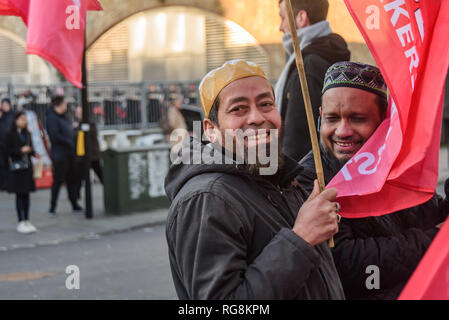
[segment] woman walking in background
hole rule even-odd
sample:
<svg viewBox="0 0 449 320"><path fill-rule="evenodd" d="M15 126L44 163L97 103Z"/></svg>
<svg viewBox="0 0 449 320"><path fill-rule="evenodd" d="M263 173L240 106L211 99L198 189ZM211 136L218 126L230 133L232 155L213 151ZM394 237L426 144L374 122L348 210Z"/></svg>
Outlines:
<svg viewBox="0 0 449 320"><path fill-rule="evenodd" d="M19 223L16 230L20 233L30 233L38 231L29 221L30 193L36 190L33 174L33 169L31 160L31 156L40 158L39 154L35 153L32 145L31 136L27 128L27 121L25 112L21 111L15 113L13 121L9 130L6 135L6 150L8 155L9 169L8 192L12 193L16 193L16 205Z"/></svg>

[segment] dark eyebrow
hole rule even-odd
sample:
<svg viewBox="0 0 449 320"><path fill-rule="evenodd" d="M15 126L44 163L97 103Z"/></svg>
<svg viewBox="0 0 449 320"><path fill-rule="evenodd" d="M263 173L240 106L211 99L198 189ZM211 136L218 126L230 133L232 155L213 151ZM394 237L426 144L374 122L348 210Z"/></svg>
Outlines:
<svg viewBox="0 0 449 320"><path fill-rule="evenodd" d="M263 93L258 95L256 98L256 100L259 100L265 98L272 98L272 93L268 91L268 92Z"/></svg>
<svg viewBox="0 0 449 320"><path fill-rule="evenodd" d="M338 116L338 113L334 112L326 112L324 111L322 112L323 116Z"/></svg>
<svg viewBox="0 0 449 320"><path fill-rule="evenodd" d="M366 114L362 113L355 112L350 115L352 116L364 116L362 117L368 116Z"/></svg>
<svg viewBox="0 0 449 320"><path fill-rule="evenodd" d="M240 102L246 101L250 100L245 97L235 97L237 98L233 98L230 102L230 105Z"/></svg>
<svg viewBox="0 0 449 320"><path fill-rule="evenodd" d="M236 103L242 102L246 102L250 100L249 99L245 97L236 97L231 100L229 104L231 106ZM272 93L268 91L263 93L262 93L257 96L256 95L256 100L258 100L266 98L272 98Z"/></svg>

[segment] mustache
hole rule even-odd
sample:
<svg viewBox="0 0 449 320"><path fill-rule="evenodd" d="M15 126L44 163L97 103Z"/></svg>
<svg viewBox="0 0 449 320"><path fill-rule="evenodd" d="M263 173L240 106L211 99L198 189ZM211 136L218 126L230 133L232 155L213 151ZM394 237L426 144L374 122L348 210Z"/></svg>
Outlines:
<svg viewBox="0 0 449 320"><path fill-rule="evenodd" d="M344 137L336 136L332 136L332 141L337 142L348 142L361 143L363 140L363 138L357 135L355 136Z"/></svg>

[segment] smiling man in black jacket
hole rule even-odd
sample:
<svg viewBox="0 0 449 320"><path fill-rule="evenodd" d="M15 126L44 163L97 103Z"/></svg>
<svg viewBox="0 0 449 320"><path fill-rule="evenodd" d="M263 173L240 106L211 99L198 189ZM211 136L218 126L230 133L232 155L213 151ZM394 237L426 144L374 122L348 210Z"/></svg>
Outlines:
<svg viewBox="0 0 449 320"><path fill-rule="evenodd" d="M340 231L335 237L334 259L344 288L347 299L396 299L435 236L449 212L449 203L447 199L443 200L440 196L436 195L424 204L383 216L353 219L342 219L339 225ZM326 185L332 179L349 159L356 154L385 118L387 109L387 88L379 69L373 66L350 62L341 62L333 65L327 72L324 85L321 112L320 147ZM297 178L306 190L312 190L316 175L313 156L311 152L299 162L305 168ZM379 287L375 288L365 285L370 274L367 270L371 266L379 267ZM446 181L446 196L449 192L449 181Z"/></svg>
<svg viewBox="0 0 449 320"><path fill-rule="evenodd" d="M260 67L242 60L229 62L205 76L200 86L201 103L206 118L203 123L208 143L193 138L186 140L167 176L165 188L171 203L166 228L170 262L175 288L180 299L344 299L343 292L327 241L338 229L337 220L336 189L331 189L319 194L318 183L308 199L303 189L293 179L302 169L295 161L282 155L277 132L281 129L280 115L275 105L273 91L269 81ZM252 149L269 148L269 161L275 163L275 170L265 176L262 169L268 169L267 164L259 159L253 163L249 155ZM239 131L246 133L242 140L238 138ZM244 152L240 154L238 146L243 146Z"/></svg>

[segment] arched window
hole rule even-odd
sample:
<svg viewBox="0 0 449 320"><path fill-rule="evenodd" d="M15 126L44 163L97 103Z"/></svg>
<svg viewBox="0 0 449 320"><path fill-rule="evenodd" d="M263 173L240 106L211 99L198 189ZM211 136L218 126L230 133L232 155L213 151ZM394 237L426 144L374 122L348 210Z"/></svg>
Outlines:
<svg viewBox="0 0 449 320"><path fill-rule="evenodd" d="M179 81L200 80L208 71L221 65L227 60L238 59L247 59L259 64L270 75L268 54L248 32L235 23L222 17L194 8L177 6L153 9L138 13L117 24L104 34L89 48L87 56L89 81L95 82L112 80L137 82L144 81Z"/></svg>

